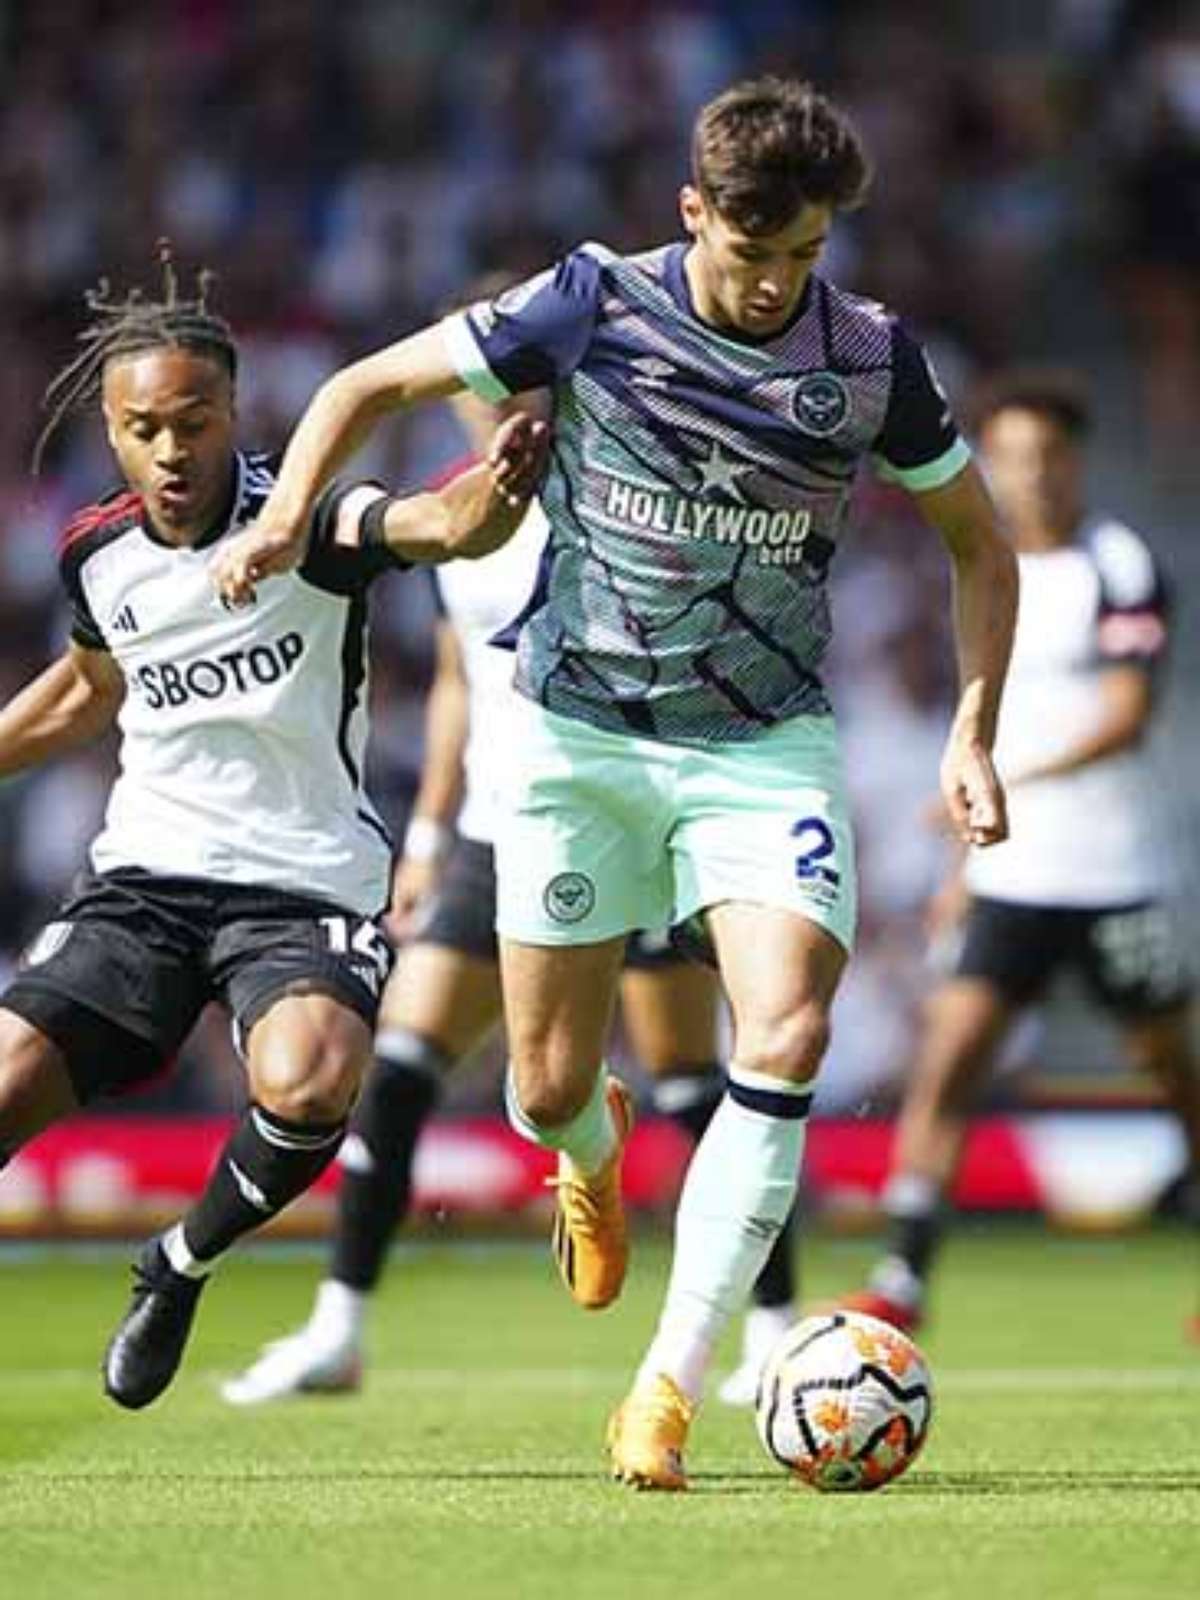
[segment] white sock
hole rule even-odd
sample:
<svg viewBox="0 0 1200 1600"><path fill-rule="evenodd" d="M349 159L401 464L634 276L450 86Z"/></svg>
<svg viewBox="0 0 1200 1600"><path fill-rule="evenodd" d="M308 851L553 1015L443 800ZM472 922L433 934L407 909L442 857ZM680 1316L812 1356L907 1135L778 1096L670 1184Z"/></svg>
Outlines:
<svg viewBox="0 0 1200 1600"><path fill-rule="evenodd" d="M941 1187L931 1178L915 1173L898 1172L887 1181L881 1196L881 1207L889 1217L906 1218L920 1217L931 1213L939 1206L941 1198Z"/></svg>
<svg viewBox="0 0 1200 1600"><path fill-rule="evenodd" d="M320 1283L308 1327L310 1332L319 1338L335 1344L350 1343L357 1345L361 1343L369 1294L365 1291L359 1290L336 1279L325 1279Z"/></svg>
<svg viewBox="0 0 1200 1600"><path fill-rule="evenodd" d="M187 1244L182 1223L176 1223L162 1236L161 1246L172 1269L181 1275L196 1279L208 1276L219 1257L201 1261L193 1255Z"/></svg>
<svg viewBox="0 0 1200 1600"><path fill-rule="evenodd" d="M775 1345L797 1320L794 1308L790 1305L773 1306L751 1306L746 1315L743 1328L742 1360L747 1363L761 1367Z"/></svg>
<svg viewBox="0 0 1200 1600"><path fill-rule="evenodd" d="M924 1287L920 1278L915 1275L906 1261L898 1255L886 1255L871 1270L868 1280L869 1288L876 1293L902 1306L915 1311L920 1307L924 1294Z"/></svg>
<svg viewBox="0 0 1200 1600"><path fill-rule="evenodd" d="M673 1269L658 1329L638 1372L634 1387L646 1387L661 1373L670 1377L693 1403L700 1401L713 1349L729 1319L741 1310L793 1203L801 1165L810 1090L730 1065L728 1090L692 1156L677 1213Z"/></svg>
<svg viewBox="0 0 1200 1600"><path fill-rule="evenodd" d="M525 1114L519 1103L510 1069L506 1083L506 1107L511 1126L526 1139L542 1147L563 1153L580 1176L587 1177L598 1171L616 1150L617 1138L606 1097L607 1071L601 1064L589 1100L575 1118L565 1124L549 1128L534 1123Z"/></svg>

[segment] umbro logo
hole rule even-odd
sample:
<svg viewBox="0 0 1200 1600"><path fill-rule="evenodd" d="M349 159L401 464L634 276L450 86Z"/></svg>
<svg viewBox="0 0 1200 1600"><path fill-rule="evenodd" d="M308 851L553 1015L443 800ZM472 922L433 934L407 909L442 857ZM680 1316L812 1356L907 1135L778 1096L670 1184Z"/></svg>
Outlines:
<svg viewBox="0 0 1200 1600"><path fill-rule="evenodd" d="M629 365L643 377L653 382L663 382L674 375L676 369L671 362L652 355L634 358Z"/></svg>
<svg viewBox="0 0 1200 1600"><path fill-rule="evenodd" d="M125 604L116 614L112 621L112 631L132 634L138 632L138 626L134 612L131 605Z"/></svg>

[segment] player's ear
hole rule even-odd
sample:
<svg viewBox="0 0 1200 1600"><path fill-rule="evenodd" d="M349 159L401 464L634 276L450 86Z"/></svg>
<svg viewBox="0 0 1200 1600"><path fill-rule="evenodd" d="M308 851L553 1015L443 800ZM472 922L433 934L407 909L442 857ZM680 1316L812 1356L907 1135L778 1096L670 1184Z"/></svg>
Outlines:
<svg viewBox="0 0 1200 1600"><path fill-rule="evenodd" d="M685 229L689 235L696 237L700 231L705 217L705 203L698 189L693 184L683 184L679 194L679 205L681 218Z"/></svg>

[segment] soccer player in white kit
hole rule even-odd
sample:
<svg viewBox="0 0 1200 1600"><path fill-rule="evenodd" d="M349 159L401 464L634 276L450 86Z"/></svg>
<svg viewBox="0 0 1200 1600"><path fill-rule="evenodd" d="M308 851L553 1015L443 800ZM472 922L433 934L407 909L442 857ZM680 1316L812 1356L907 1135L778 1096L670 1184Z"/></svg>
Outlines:
<svg viewBox="0 0 1200 1600"><path fill-rule="evenodd" d="M83 352L48 391L55 416L97 395L125 487L75 515L64 532L59 561L73 616L69 651L0 712L0 773L21 771L118 724L121 766L89 865L55 919L32 941L0 1003L0 1165L45 1127L100 1095L134 1088L167 1066L209 999L229 1007L243 1050L252 1097L198 1202L135 1261L133 1298L104 1358L104 1390L120 1405L137 1409L157 1398L177 1371L201 1291L220 1256L311 1184L335 1156L369 1053L378 1000L392 961L379 921L390 892L391 843L363 788L367 588L382 571L494 550L518 525L539 470L538 425L515 419L497 439L497 457L432 493L397 502L378 485L334 486L314 505L306 560L251 608L229 609L213 593L206 566L213 550L259 511L275 479L268 458L234 448L236 353L229 327L208 308L204 278L196 299L182 299L168 256L162 298L93 296Z"/></svg>
<svg viewBox="0 0 1200 1600"><path fill-rule="evenodd" d="M434 1106L442 1076L480 1044L501 1018L494 851L500 781L511 752L512 656L491 643L527 600L548 533L545 516L534 502L514 537L487 560L428 569L438 614L435 673L427 705L424 767L394 884L392 923L407 938L381 1002L373 1066L338 1157L342 1172L329 1266L307 1321L295 1333L269 1343L253 1364L221 1386L231 1404L258 1405L301 1392L352 1393L360 1389L367 1360L367 1316L394 1237L409 1208L417 1141ZM653 1104L693 1139L699 1137L723 1095L724 1074L716 1058L717 994L715 975L680 955L667 934L632 934L619 986L623 1023L634 1056L653 1079ZM791 1231L783 1230L755 1286L743 1334L744 1358L718 1391L736 1404L752 1399L762 1359L795 1316ZM476 458L483 453L504 411L466 391L451 402ZM472 299L502 287L484 283Z"/></svg>
<svg viewBox="0 0 1200 1600"><path fill-rule="evenodd" d="M967 901L953 972L933 990L903 1102L884 1203L891 1222L886 1252L865 1289L843 1301L910 1329L921 1324L935 1254L945 1232L944 1200L957 1171L972 1103L1019 1011L1039 998L1057 971L1072 967L1117 1026L1129 1065L1156 1078L1180 1120L1189 1155L1193 1208L1200 1165L1200 1086L1188 1029L1189 983L1165 897L1170 874L1147 741L1156 703L1156 679L1168 641L1166 598L1159 566L1138 534L1115 518L1088 510L1084 496L1084 445L1090 421L1083 391L1065 375L1031 371L998 378L979 411L981 459L1018 553L1022 599L994 753L1009 797L1011 838L987 853L971 853L962 869Z"/></svg>
<svg viewBox="0 0 1200 1600"><path fill-rule="evenodd" d="M574 1299L599 1309L619 1294L628 1260L619 1167L630 1118L628 1095L601 1061L616 979L629 930L705 916L735 1023L727 1092L694 1154L678 1210L674 1264L660 1327L608 1434L613 1475L635 1486L685 1489L684 1446L720 1331L740 1308L794 1201L812 1090L855 920L853 851L836 734L819 672L830 629L826 582L859 464L873 454L912 492L953 559L962 695L942 764L943 792L961 835L982 844L1005 836L1004 801L989 756L1015 610L1015 562L919 345L883 307L846 293L814 270L837 210L859 203L869 177L862 145L844 113L808 85L769 78L736 85L701 110L693 139L693 176L679 197L686 240L628 257L588 244L530 283L352 365L322 386L289 444L277 489L255 527L213 561L219 591L235 601L300 558L312 499L384 411L470 387L486 399L545 385L554 391L552 461L541 499L552 528L537 587L515 629L520 740L497 844L502 971L510 1048L509 1116L528 1139L560 1152L554 1254Z"/></svg>

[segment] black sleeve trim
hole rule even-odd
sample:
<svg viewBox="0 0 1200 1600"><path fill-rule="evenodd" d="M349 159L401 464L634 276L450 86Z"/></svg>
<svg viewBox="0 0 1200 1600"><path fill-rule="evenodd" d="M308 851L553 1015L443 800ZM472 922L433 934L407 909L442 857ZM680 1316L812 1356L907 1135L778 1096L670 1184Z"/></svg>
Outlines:
<svg viewBox="0 0 1200 1600"><path fill-rule="evenodd" d="M887 412L873 449L890 465L901 470L920 467L936 461L954 446L959 434L945 396L938 387L924 351L898 320L892 327L892 383Z"/></svg>
<svg viewBox="0 0 1200 1600"><path fill-rule="evenodd" d="M384 545L352 546L337 543L336 534L339 512L344 501L351 492L366 487L377 488L386 493L383 485L372 482L348 484L335 482L324 491L313 510L308 551L300 567L300 575L315 587L338 595L353 595L361 593L380 575L389 571L406 570L409 564L399 559Z"/></svg>

